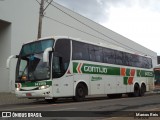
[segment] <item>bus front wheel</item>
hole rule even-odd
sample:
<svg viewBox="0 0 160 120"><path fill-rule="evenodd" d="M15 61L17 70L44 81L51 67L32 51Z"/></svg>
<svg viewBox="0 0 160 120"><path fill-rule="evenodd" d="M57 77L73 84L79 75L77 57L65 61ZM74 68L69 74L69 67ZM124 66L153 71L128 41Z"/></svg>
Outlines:
<svg viewBox="0 0 160 120"><path fill-rule="evenodd" d="M140 89L139 84L135 84L134 87L134 92L133 93L129 93L128 96L129 97L136 97L140 96Z"/></svg>
<svg viewBox="0 0 160 120"><path fill-rule="evenodd" d="M76 95L73 97L74 101L79 102L83 101L85 97L86 94L85 93L86 90L84 89L86 89L84 85L80 83L79 83L76 88Z"/></svg>

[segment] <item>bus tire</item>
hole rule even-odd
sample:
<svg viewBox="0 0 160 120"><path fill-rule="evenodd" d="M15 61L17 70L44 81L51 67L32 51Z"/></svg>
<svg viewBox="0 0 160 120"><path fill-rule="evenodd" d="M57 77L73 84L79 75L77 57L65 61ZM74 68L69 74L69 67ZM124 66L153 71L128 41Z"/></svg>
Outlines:
<svg viewBox="0 0 160 120"><path fill-rule="evenodd" d="M85 97L86 93L85 94L86 89L85 86L81 83L79 83L76 88L76 93L74 97L73 96L74 101L79 102L83 101Z"/></svg>
<svg viewBox="0 0 160 120"><path fill-rule="evenodd" d="M138 84L137 82L134 86L134 92L132 93L128 93L128 97L136 97L140 96L140 89Z"/></svg>
<svg viewBox="0 0 160 120"><path fill-rule="evenodd" d="M138 84L136 84L135 83L134 88L133 96L136 97L140 96L140 88Z"/></svg>
<svg viewBox="0 0 160 120"><path fill-rule="evenodd" d="M55 98L51 99L46 99L44 100L48 103L52 103L58 100L56 99L58 98Z"/></svg>
<svg viewBox="0 0 160 120"><path fill-rule="evenodd" d="M144 96L145 92L146 92L146 88L145 84L142 84L141 87L140 92L140 96Z"/></svg>

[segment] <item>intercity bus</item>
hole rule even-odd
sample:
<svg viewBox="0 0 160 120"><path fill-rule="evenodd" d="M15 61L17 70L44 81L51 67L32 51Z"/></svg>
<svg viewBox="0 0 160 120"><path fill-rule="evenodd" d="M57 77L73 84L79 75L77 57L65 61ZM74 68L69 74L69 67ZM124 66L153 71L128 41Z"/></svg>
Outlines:
<svg viewBox="0 0 160 120"><path fill-rule="evenodd" d="M71 97L76 101L83 101L86 96L97 95L106 95L111 98L120 97L124 94L126 94L129 96L143 96L145 92L153 89L154 85L154 78L152 65L152 61L150 57L140 55L129 52L125 50L120 50L119 48L113 47L112 48L104 44L88 42L83 40L67 37L55 37L43 38L23 45L19 54L10 56L7 61L7 66L9 67L11 57L12 58L18 58L16 67L15 92L16 96L22 98L44 98L47 102L51 102L57 100L57 98Z"/></svg>

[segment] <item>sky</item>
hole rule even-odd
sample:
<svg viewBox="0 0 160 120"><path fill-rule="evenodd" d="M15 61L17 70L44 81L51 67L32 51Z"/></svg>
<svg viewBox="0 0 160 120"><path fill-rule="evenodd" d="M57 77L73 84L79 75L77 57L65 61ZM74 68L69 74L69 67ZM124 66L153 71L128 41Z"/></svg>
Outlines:
<svg viewBox="0 0 160 120"><path fill-rule="evenodd" d="M144 46L160 55L160 25L160 0L53 0L56 2L80 14L104 26L107 28L112 30Z"/></svg>

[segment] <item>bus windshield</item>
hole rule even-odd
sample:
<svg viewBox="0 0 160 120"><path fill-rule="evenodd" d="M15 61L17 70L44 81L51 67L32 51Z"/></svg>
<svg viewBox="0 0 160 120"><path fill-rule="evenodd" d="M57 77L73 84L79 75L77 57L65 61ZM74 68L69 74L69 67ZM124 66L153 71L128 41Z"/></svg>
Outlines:
<svg viewBox="0 0 160 120"><path fill-rule="evenodd" d="M21 48L20 56L25 56L37 53L39 53L43 52L46 48L51 47L53 47L53 42L55 42L51 39L47 39L47 40L38 41L30 43L23 45L22 50Z"/></svg>
<svg viewBox="0 0 160 120"><path fill-rule="evenodd" d="M17 64L16 77L16 81L20 82L21 81L31 81L49 79L50 77L50 69L46 62L43 62L43 53L45 49L49 47L53 47L54 41L53 39L48 39L46 40L38 41L30 43L23 45L22 49L21 50Z"/></svg>

